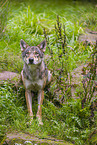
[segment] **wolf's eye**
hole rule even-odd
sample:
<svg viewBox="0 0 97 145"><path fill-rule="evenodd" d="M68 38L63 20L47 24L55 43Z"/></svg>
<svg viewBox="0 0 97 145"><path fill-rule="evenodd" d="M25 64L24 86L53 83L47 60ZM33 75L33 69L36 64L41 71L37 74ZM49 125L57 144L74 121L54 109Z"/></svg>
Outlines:
<svg viewBox="0 0 97 145"><path fill-rule="evenodd" d="M30 56L29 55L29 53L26 53L26 57Z"/></svg>

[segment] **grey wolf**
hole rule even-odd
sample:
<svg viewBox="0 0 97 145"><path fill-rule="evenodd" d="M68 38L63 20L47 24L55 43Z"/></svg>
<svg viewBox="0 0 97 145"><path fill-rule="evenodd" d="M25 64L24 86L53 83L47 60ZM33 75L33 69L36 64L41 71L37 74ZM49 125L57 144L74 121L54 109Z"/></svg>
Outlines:
<svg viewBox="0 0 97 145"><path fill-rule="evenodd" d="M32 98L34 94L33 92L37 92L38 96L38 108L36 116L38 119L39 124L43 125L42 118L42 107L44 96L44 89L47 84L51 82L51 78L52 74L51 73L47 68L44 62L44 53L46 49L46 40L42 41L39 45L35 46L29 46L25 41L21 39L20 44L21 49L22 53L22 57L24 62L24 66L22 71L21 74L22 79L25 90L25 94L27 106L30 117L31 115L31 120L33 120L32 103Z"/></svg>

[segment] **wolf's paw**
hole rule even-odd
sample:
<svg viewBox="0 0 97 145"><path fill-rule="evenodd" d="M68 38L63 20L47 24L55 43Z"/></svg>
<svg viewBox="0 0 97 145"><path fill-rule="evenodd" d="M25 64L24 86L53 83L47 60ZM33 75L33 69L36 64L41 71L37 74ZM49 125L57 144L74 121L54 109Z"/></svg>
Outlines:
<svg viewBox="0 0 97 145"><path fill-rule="evenodd" d="M36 115L39 125L43 125L42 118L41 117L37 115L37 117Z"/></svg>
<svg viewBox="0 0 97 145"><path fill-rule="evenodd" d="M43 123L40 119L39 121L39 125L43 125Z"/></svg>
<svg viewBox="0 0 97 145"><path fill-rule="evenodd" d="M30 126L32 124L33 120L33 114L30 114Z"/></svg>

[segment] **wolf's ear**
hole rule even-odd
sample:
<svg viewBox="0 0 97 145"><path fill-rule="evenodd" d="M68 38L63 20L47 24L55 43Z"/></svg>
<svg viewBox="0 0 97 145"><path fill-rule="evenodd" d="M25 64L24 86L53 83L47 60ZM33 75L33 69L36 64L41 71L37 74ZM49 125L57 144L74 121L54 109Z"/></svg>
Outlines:
<svg viewBox="0 0 97 145"><path fill-rule="evenodd" d="M28 45L22 38L20 42L21 51L23 52L28 46Z"/></svg>
<svg viewBox="0 0 97 145"><path fill-rule="evenodd" d="M46 48L46 40L43 40L38 46L42 52L45 52Z"/></svg>

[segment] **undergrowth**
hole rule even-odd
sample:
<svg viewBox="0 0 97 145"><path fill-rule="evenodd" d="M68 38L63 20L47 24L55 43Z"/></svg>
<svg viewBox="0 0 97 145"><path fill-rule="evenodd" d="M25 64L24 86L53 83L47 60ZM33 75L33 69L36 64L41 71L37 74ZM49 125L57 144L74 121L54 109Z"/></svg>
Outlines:
<svg viewBox="0 0 97 145"><path fill-rule="evenodd" d="M13 128L17 130L17 129L21 130L26 128L26 118L24 109L23 105L24 107L23 101L23 97L19 98L18 99L19 93L19 89L17 94L16 91L13 91L12 86L12 85L7 84L9 83L5 83L0 89L0 110L1 108L0 115L0 138L2 138L5 134L8 131L12 129L11 126L15 127ZM20 89L21 91L21 88Z"/></svg>
<svg viewBox="0 0 97 145"><path fill-rule="evenodd" d="M33 0L33 2L29 1L24 2L20 1L7 1L6 2L2 0L2 5L0 9L1 14L1 30L0 53L1 51L0 62L1 66L0 71L5 70L17 72L21 72L23 65L20 49L20 40L23 39L30 45L37 45L42 41L40 40L46 39L47 43L47 47L46 54L49 54L49 59L46 60L46 64L53 74L53 79L50 88L45 93L45 97L43 107L43 119L44 125L40 127L35 119L30 126L29 122L29 118L27 115L27 111L25 101L24 94L21 93L22 87L17 90L13 89L13 86L7 83L0 87L0 105L1 109L0 116L0 136L3 140L7 132L14 131L20 131L32 133L36 136L43 138L48 138L51 136L60 139L67 140L79 145L90 144L97 142L95 141L91 141L91 137L93 133L97 128L97 101L93 95L97 87L96 81L97 51L97 46L91 46L89 45L85 46L81 43L80 45L78 42L78 38L81 33L84 33L84 29L88 27L96 31L96 16L97 10L96 6L91 4L91 3L87 6L76 1L75 4L72 1L63 3L63 1L50 3L46 1L37 2ZM86 61L89 56L93 56L88 59L92 61L87 68L83 68L84 75L85 79L83 81L83 88L78 90L76 94L77 99L73 99L71 92L71 73L73 70L75 68ZM5 8L8 8L6 12ZM85 73L88 71L88 74Z"/></svg>

